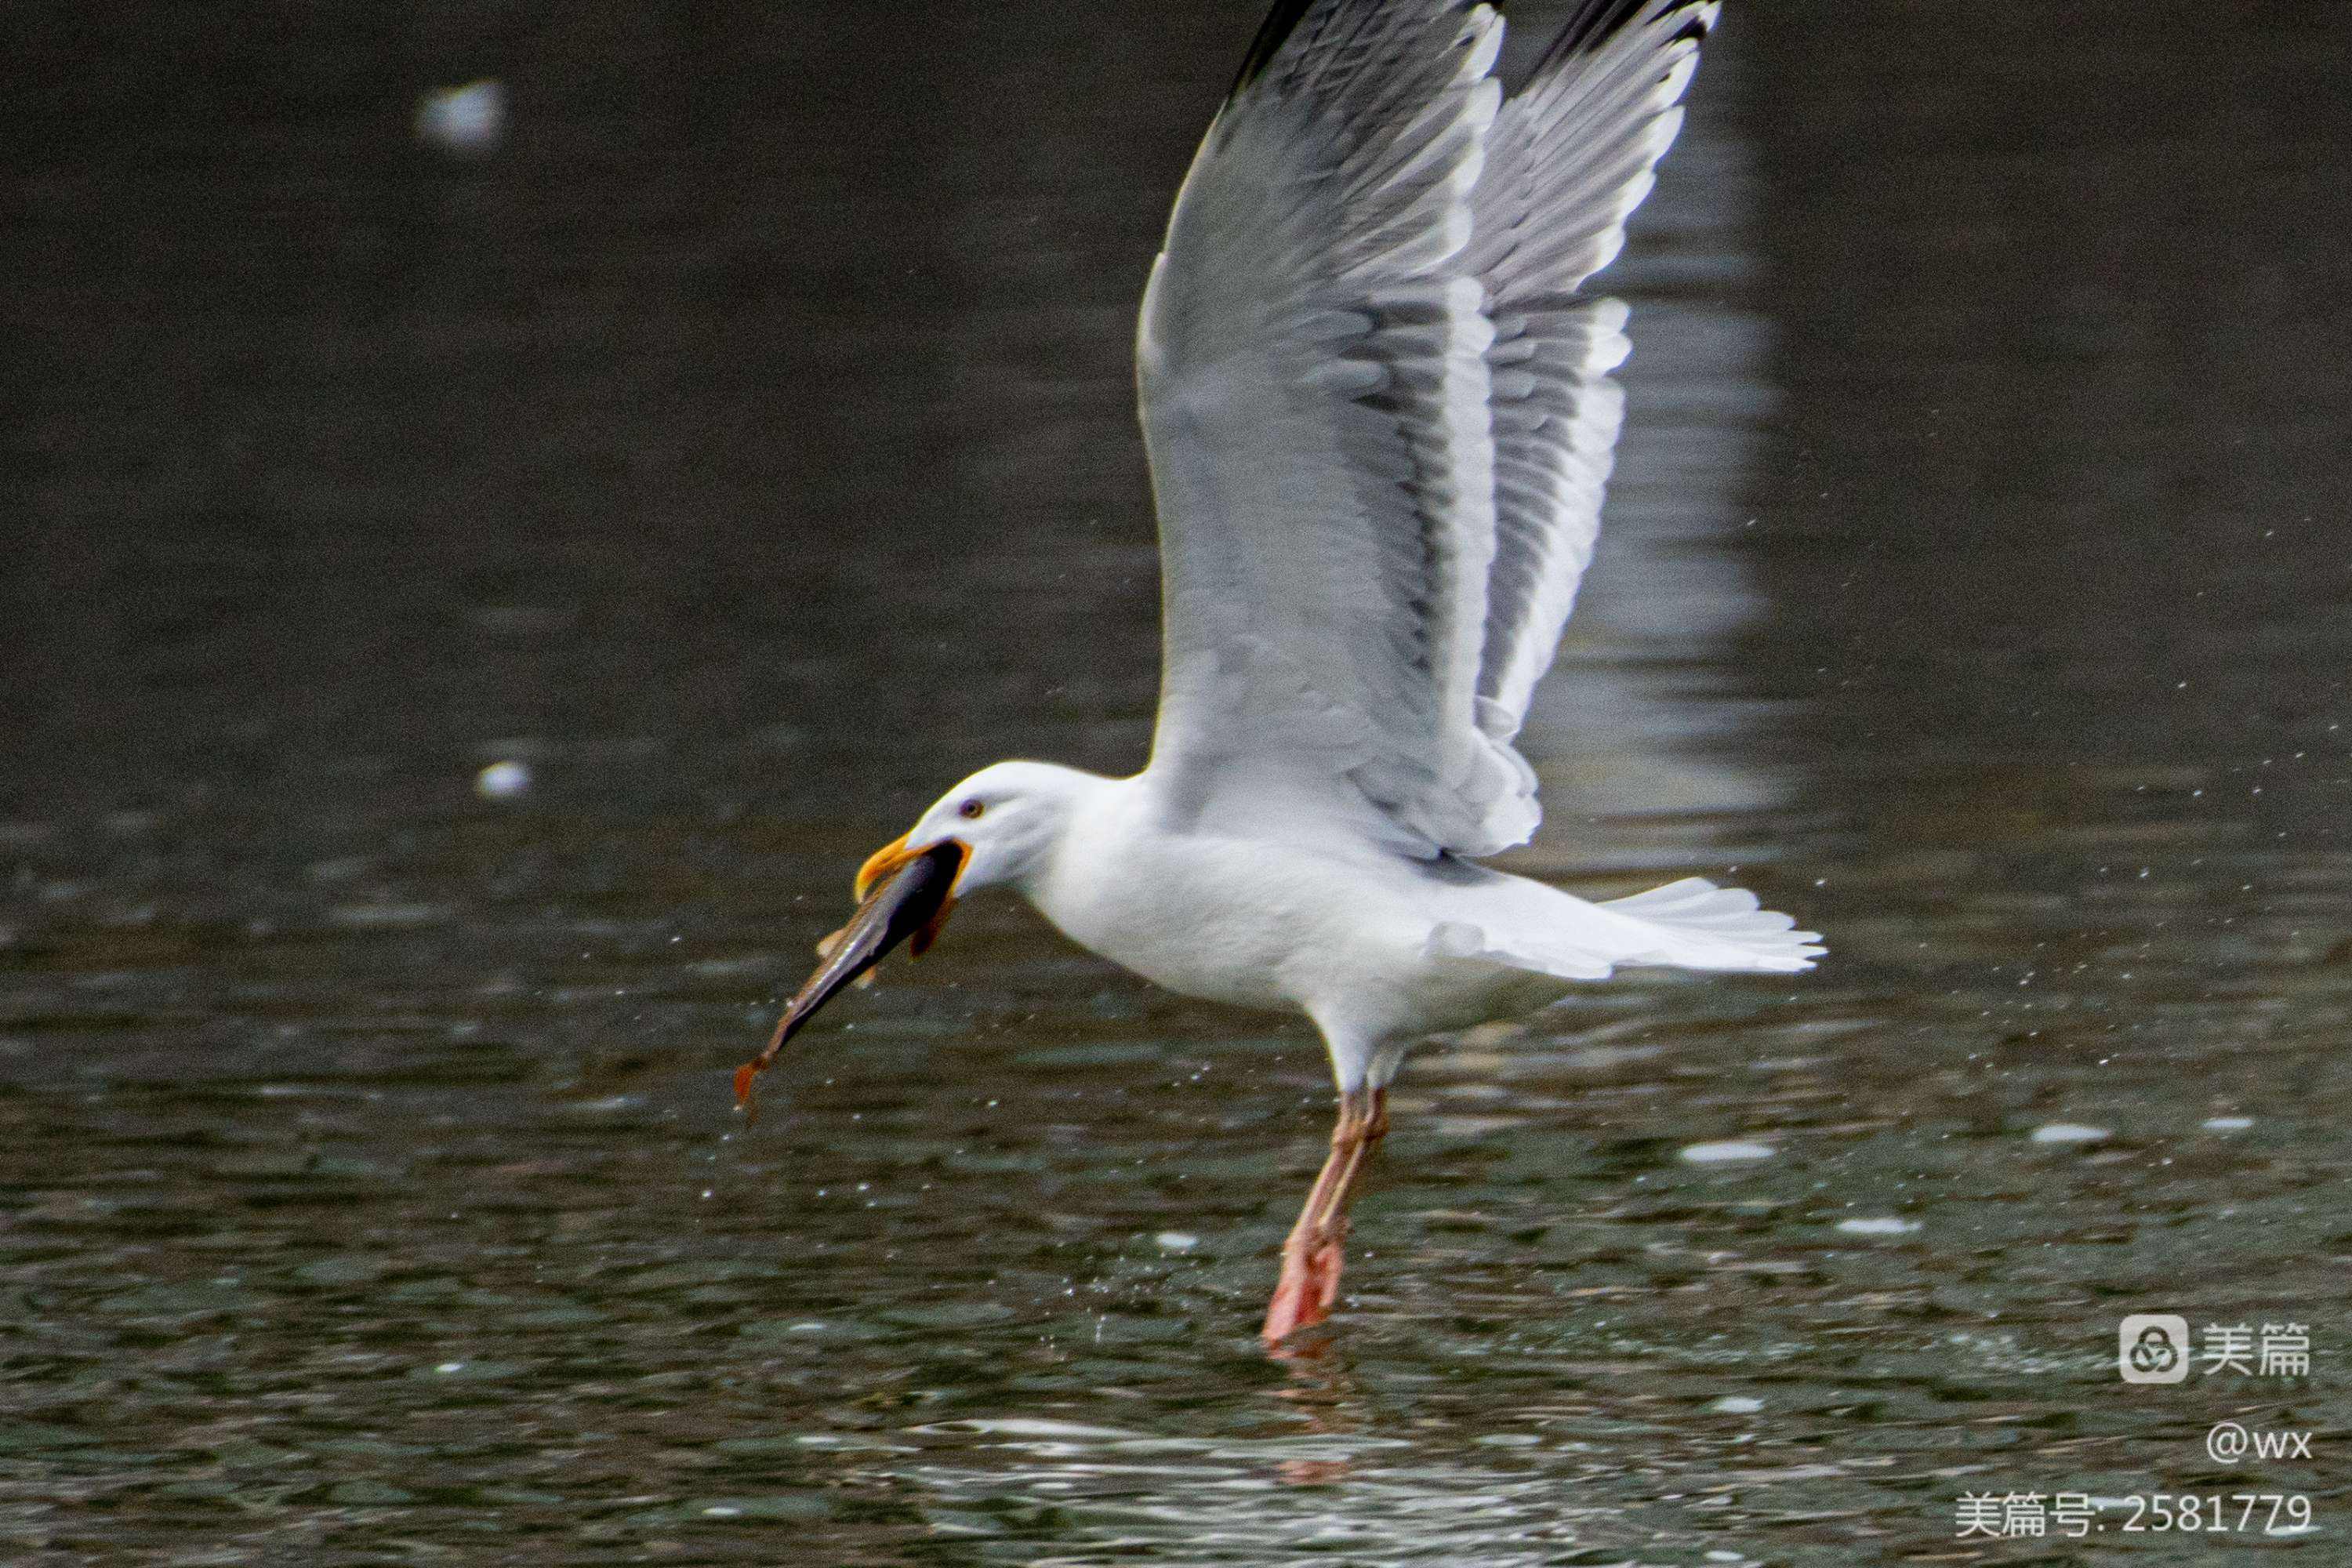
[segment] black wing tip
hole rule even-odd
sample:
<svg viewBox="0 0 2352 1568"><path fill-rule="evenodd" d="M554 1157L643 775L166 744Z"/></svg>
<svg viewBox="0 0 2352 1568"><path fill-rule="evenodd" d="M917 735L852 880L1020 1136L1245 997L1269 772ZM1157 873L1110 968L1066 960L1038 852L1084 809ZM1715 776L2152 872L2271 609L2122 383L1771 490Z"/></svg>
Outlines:
<svg viewBox="0 0 2352 1568"><path fill-rule="evenodd" d="M1599 50L1649 11L1653 21L1663 20L1680 12L1693 13L1685 26L1665 41L1668 47L1687 42L1703 43L1711 33L1706 0L1588 0L1568 23L1545 54L1543 67L1549 67L1577 54L1588 54Z"/></svg>
<svg viewBox="0 0 2352 1568"><path fill-rule="evenodd" d="M1227 97L1228 103L1238 98L1265 75L1309 13L1327 2L1337 5L1341 0L1277 0L1255 38ZM1482 0L1449 0L1444 10L1466 13L1474 10ZM1500 11L1502 0L1483 0Z"/></svg>
<svg viewBox="0 0 2352 1568"><path fill-rule="evenodd" d="M1277 0L1256 37L1228 95L1228 101L1242 95L1265 73L1318 0Z"/></svg>

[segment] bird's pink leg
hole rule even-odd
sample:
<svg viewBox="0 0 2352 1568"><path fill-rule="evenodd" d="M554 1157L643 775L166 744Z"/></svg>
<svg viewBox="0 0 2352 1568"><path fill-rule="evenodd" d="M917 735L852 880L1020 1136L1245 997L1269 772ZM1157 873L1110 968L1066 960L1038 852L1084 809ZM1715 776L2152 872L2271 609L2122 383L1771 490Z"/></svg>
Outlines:
<svg viewBox="0 0 2352 1568"><path fill-rule="evenodd" d="M1261 1332L1267 1344L1276 1344L1297 1331L1324 1321L1336 1303L1349 1226L1347 1210L1377 1144L1388 1129L1385 1089L1342 1093L1329 1155L1284 1247L1282 1273Z"/></svg>

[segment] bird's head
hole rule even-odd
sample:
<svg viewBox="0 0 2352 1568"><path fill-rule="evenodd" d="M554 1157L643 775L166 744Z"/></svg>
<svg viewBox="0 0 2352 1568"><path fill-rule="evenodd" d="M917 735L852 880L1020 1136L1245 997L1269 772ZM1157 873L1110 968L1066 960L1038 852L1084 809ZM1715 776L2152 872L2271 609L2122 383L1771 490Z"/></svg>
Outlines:
<svg viewBox="0 0 2352 1568"><path fill-rule="evenodd" d="M908 832L868 858L857 874L855 892L862 903L879 885L915 860L935 852L961 851L951 892L954 897L1003 884L1020 886L1040 870L1057 843L1086 785L1102 782L1073 769L1030 762L1006 762L992 765L964 779L930 805Z"/></svg>

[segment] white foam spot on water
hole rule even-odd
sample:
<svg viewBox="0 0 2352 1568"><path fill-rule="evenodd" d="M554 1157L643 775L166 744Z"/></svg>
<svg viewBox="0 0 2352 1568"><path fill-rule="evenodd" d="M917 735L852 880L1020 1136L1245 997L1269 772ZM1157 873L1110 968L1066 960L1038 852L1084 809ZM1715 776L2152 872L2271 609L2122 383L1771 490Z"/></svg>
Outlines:
<svg viewBox="0 0 2352 1568"><path fill-rule="evenodd" d="M495 150L503 137L508 114L508 89L497 79L484 79L429 92L420 100L414 126L419 140L455 155L479 155Z"/></svg>
<svg viewBox="0 0 2352 1568"><path fill-rule="evenodd" d="M493 763L482 769L476 781L477 793L488 799L509 799L518 797L528 792L532 783L531 772L524 763L509 760Z"/></svg>
<svg viewBox="0 0 2352 1568"><path fill-rule="evenodd" d="M1136 1439L1143 1435L1129 1430L1028 1417L977 1418L949 1420L911 1428L917 1433L926 1435L967 1434L1065 1439L1076 1441Z"/></svg>
<svg viewBox="0 0 2352 1568"><path fill-rule="evenodd" d="M1726 1414L1748 1415L1759 1413L1765 1408L1764 1401L1750 1396L1738 1395L1727 1395L1715 1400L1708 1407L1711 1411Z"/></svg>
<svg viewBox="0 0 2352 1568"><path fill-rule="evenodd" d="M2201 1124L2204 1130L2219 1132L2233 1132L2250 1130L2254 1124L2253 1119L2242 1116L2221 1116L2207 1120Z"/></svg>
<svg viewBox="0 0 2352 1568"><path fill-rule="evenodd" d="M388 902L338 905L328 911L328 919L336 925L364 930L386 930L415 929L440 923L449 918L450 911L440 905Z"/></svg>
<svg viewBox="0 0 2352 1568"><path fill-rule="evenodd" d="M1680 1151L1679 1157L1686 1163L1706 1164L1762 1160L1773 1157L1776 1152L1771 1146L1753 1142L1721 1142L1687 1146Z"/></svg>
<svg viewBox="0 0 2352 1568"><path fill-rule="evenodd" d="M1157 1245L1163 1250L1171 1253L1181 1254L1192 1252L1200 1244L1200 1238L1196 1236L1186 1233L1169 1231L1160 1233L1156 1238Z"/></svg>
<svg viewBox="0 0 2352 1568"><path fill-rule="evenodd" d="M1921 1228L1920 1223L1891 1216L1848 1218L1838 1222L1835 1227L1840 1232L1851 1235L1872 1237L1889 1237L1914 1233Z"/></svg>
<svg viewBox="0 0 2352 1568"><path fill-rule="evenodd" d="M738 1507L724 1505L710 1505L701 1510L705 1517L723 1518L740 1517L744 1510Z"/></svg>
<svg viewBox="0 0 2352 1568"><path fill-rule="evenodd" d="M451 1362L438 1364L435 1369L436 1373L442 1375L453 1375L465 1371L466 1363L458 1362Z"/></svg>
<svg viewBox="0 0 2352 1568"><path fill-rule="evenodd" d="M2036 1128L2031 1135L2032 1142L2039 1144L2054 1145L2085 1144L2105 1141L2113 1136L2111 1130L2078 1124L2054 1123Z"/></svg>

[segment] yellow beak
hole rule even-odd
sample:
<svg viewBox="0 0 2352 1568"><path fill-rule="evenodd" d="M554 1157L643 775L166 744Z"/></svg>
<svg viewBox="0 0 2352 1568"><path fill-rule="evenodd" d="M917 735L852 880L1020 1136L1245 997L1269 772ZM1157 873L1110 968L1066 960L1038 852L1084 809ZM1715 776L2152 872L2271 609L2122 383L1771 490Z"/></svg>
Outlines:
<svg viewBox="0 0 2352 1568"><path fill-rule="evenodd" d="M867 858L857 872L854 886L854 899L861 905L877 884L903 868L916 858L908 849L907 836L903 835Z"/></svg>

